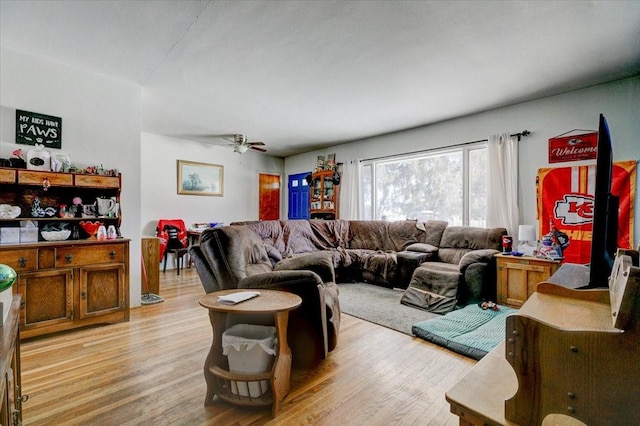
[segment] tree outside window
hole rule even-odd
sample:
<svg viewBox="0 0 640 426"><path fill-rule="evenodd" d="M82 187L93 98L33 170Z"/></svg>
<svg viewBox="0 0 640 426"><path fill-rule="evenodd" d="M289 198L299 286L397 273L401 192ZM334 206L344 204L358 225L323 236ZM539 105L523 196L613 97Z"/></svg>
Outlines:
<svg viewBox="0 0 640 426"><path fill-rule="evenodd" d="M407 158L392 158L381 161L372 161L364 165L361 186L365 208L364 219L396 220L415 219L422 221L433 219L449 221L449 225L484 226L486 213L486 147L482 145L420 155Z"/></svg>

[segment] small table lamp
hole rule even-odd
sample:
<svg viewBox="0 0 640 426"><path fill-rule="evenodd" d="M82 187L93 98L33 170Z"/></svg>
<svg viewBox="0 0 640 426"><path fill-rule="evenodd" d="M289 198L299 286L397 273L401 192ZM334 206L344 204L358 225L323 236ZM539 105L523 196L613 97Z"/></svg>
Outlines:
<svg viewBox="0 0 640 426"><path fill-rule="evenodd" d="M537 241L535 229L534 225L519 225L519 231L518 235L519 245L518 250L526 255L532 255L535 248L535 245L530 244L531 241Z"/></svg>

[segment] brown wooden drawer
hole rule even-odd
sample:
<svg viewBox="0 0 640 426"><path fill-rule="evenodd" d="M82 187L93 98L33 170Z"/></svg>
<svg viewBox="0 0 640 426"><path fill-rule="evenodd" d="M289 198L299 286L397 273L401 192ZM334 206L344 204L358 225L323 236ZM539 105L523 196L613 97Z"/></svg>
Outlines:
<svg viewBox="0 0 640 426"><path fill-rule="evenodd" d="M108 176L94 175L75 175L75 185L79 187L86 187L109 188L119 188L120 184L119 177Z"/></svg>
<svg viewBox="0 0 640 426"><path fill-rule="evenodd" d="M6 169L0 169L0 183L15 183L16 179L16 170Z"/></svg>
<svg viewBox="0 0 640 426"><path fill-rule="evenodd" d="M38 269L38 248L30 248L28 249L15 249L3 251L0 251L0 258L2 259L2 263L6 264L14 269L18 274L29 271L33 271Z"/></svg>
<svg viewBox="0 0 640 426"><path fill-rule="evenodd" d="M48 180L51 185L73 186L73 174L40 171L20 170L18 172L18 183L23 184L30 184L41 185L46 177Z"/></svg>
<svg viewBox="0 0 640 426"><path fill-rule="evenodd" d="M55 263L56 267L71 267L83 265L109 263L120 263L124 262L124 254L125 250L123 244L99 244L101 245L88 246L60 247L56 249Z"/></svg>

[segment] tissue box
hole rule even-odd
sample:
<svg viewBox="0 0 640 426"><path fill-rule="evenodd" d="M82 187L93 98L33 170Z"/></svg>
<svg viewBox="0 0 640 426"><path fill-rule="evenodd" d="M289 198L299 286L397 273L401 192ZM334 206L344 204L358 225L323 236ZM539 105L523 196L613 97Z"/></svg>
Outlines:
<svg viewBox="0 0 640 426"><path fill-rule="evenodd" d="M20 228L16 227L4 227L0 229L0 244L16 244L20 242Z"/></svg>
<svg viewBox="0 0 640 426"><path fill-rule="evenodd" d="M21 227L19 229L20 239L20 243L34 243L38 242L38 228L34 227Z"/></svg>

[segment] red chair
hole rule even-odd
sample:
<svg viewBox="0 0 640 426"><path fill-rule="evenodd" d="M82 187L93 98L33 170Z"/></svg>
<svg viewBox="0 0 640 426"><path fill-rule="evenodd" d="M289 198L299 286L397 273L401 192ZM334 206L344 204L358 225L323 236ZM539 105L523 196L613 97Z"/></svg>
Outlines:
<svg viewBox="0 0 640 426"><path fill-rule="evenodd" d="M173 253L177 261L177 273L179 276L183 258L188 254L188 238L187 229L182 219L160 219L156 230L156 234L160 240L160 258L163 262L163 273L166 272L166 266L168 254Z"/></svg>

